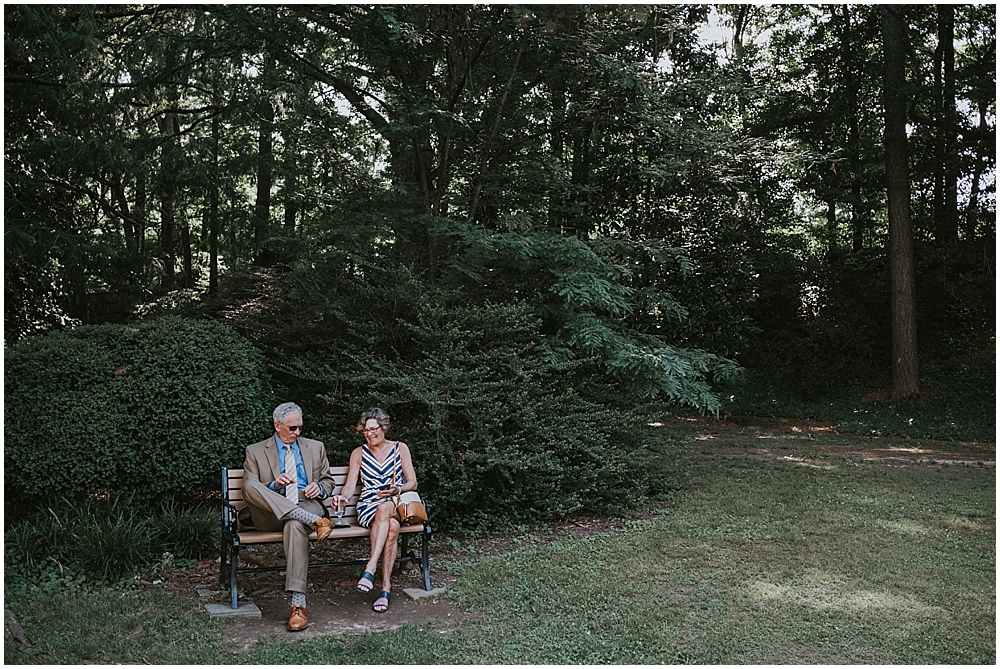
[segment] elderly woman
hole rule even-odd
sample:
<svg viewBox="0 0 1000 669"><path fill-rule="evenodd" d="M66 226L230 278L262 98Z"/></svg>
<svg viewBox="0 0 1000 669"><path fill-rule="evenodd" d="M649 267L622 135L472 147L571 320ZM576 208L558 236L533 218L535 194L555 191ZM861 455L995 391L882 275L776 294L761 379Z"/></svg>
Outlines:
<svg viewBox="0 0 1000 669"><path fill-rule="evenodd" d="M366 444L353 450L343 490L354 490L360 475L362 484L361 495L356 506L360 525L370 528L371 554L363 574L356 587L359 592L368 593L374 589L376 571L380 557L382 562L382 589L372 609L380 614L388 610L391 590L390 578L397 554L397 539L400 527L400 519L392 497L417 489L417 480L407 445L399 441L386 441L386 433L390 426L389 416L381 408L372 408L363 413L355 430L363 434ZM339 494L331 498L334 504L346 504L347 500Z"/></svg>

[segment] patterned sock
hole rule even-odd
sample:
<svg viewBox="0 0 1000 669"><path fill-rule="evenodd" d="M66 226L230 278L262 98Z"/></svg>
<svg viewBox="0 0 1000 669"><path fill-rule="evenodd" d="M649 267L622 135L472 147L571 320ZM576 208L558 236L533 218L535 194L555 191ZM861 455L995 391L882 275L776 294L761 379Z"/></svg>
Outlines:
<svg viewBox="0 0 1000 669"><path fill-rule="evenodd" d="M300 521L310 526L312 526L314 522L321 518L317 515L300 508L296 508L289 512L286 516L288 518Z"/></svg>
<svg viewBox="0 0 1000 669"><path fill-rule="evenodd" d="M291 604L293 606L298 605L304 607L306 606L306 597L305 593L295 592L292 593Z"/></svg>

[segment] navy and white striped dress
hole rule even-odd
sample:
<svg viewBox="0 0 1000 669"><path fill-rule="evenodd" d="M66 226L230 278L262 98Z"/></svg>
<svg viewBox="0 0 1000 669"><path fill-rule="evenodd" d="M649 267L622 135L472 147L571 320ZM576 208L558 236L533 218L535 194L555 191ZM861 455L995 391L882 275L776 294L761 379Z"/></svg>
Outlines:
<svg viewBox="0 0 1000 669"><path fill-rule="evenodd" d="M367 444L362 446L362 457L360 475L362 486L361 495L357 504L358 522L362 527L369 527L375 515L378 505L387 500L376 497L379 487L393 482L393 469L396 468L396 482L398 486L404 485L406 481L402 470L397 441L391 454L381 464L368 448Z"/></svg>

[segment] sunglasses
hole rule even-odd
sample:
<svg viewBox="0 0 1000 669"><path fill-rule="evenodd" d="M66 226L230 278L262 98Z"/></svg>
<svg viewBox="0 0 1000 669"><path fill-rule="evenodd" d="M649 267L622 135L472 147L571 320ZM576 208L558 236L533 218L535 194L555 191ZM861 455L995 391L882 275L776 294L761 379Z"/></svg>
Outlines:
<svg viewBox="0 0 1000 669"><path fill-rule="evenodd" d="M285 426L289 431L296 432L300 432L303 426L301 424L299 425L285 425Z"/></svg>

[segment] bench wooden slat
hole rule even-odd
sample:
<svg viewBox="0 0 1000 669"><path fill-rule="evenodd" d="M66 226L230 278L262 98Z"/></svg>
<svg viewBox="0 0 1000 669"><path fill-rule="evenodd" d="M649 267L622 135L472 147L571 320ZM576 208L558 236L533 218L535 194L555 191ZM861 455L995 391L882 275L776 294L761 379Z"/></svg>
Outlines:
<svg viewBox="0 0 1000 669"><path fill-rule="evenodd" d="M230 489L227 496L230 503L243 502L243 493L241 488L237 489ZM325 505L332 508L332 495L342 494L342 486L337 486L331 494L323 501ZM356 491L354 495L349 496L348 501L348 507L356 506L359 496Z"/></svg>
<svg viewBox="0 0 1000 669"><path fill-rule="evenodd" d="M255 531L237 532L241 544L246 545L269 543L281 543L283 539L283 533L279 531L273 532ZM369 536L370 530L353 523L349 528L334 528L327 541L339 538L356 538ZM417 534L423 531L423 525L407 525L400 528L400 534ZM309 536L310 540L316 540L316 533L312 532Z"/></svg>

